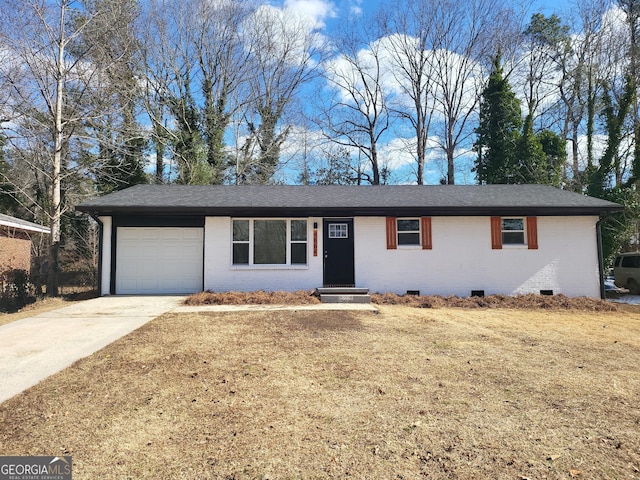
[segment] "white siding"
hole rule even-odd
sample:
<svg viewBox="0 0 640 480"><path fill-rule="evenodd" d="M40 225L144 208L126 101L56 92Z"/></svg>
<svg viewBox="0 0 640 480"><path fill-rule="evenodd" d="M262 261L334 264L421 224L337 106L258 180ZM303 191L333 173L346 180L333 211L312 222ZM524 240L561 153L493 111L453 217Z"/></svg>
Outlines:
<svg viewBox="0 0 640 480"><path fill-rule="evenodd" d="M259 290L274 291L283 290L287 291L304 290L311 290L322 285L323 264L322 251L322 218L307 218L307 265L284 266L233 266L232 261L232 240L231 217L207 217L205 221L205 264L204 289L214 291L252 291ZM313 256L313 223L318 222L318 256Z"/></svg>
<svg viewBox="0 0 640 480"><path fill-rule="evenodd" d="M112 217L108 216L102 216L98 218L102 224L102 252L100 279L101 277L100 295L110 295L111 265L111 250L112 228Z"/></svg>
<svg viewBox="0 0 640 480"><path fill-rule="evenodd" d="M373 292L389 292L404 293L408 290L419 290L421 294L470 296L471 290L484 290L486 294L507 294L538 293L542 290L553 290L554 294L599 297L599 279L597 253L596 228L597 217L538 217L538 250L530 250L525 246L505 246L500 250L491 250L490 217L432 217L433 250L423 250L419 247L405 248L399 246L397 250L387 250L385 239L385 219L378 217L356 217L355 222L355 248L356 282L358 286L367 287Z"/></svg>

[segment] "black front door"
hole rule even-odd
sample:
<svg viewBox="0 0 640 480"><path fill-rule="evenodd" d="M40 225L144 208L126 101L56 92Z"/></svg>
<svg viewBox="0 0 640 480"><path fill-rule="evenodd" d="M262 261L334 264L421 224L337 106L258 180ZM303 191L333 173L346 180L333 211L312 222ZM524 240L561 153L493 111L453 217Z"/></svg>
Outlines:
<svg viewBox="0 0 640 480"><path fill-rule="evenodd" d="M355 286L354 259L354 250L353 219L325 219L323 227L324 265L324 277L323 282L325 287L336 286L336 287Z"/></svg>

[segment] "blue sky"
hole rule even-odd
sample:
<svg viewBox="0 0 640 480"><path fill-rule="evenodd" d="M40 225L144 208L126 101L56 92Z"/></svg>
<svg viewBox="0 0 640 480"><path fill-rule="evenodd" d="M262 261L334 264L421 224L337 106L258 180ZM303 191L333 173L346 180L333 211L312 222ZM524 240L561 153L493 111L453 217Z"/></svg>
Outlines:
<svg viewBox="0 0 640 480"><path fill-rule="evenodd" d="M280 1L268 1L264 3L270 3L276 6L282 6L292 8L310 15L326 25L329 30L339 19L343 19L348 16L366 15L368 13L374 12L382 5L396 3L389 0L282 0ZM523 2L518 0L505 0L504 4L512 4L514 8L521 9L523 4L526 9L532 14L541 11L548 15L558 12L567 7L568 2L555 0L535 0L527 2Z"/></svg>

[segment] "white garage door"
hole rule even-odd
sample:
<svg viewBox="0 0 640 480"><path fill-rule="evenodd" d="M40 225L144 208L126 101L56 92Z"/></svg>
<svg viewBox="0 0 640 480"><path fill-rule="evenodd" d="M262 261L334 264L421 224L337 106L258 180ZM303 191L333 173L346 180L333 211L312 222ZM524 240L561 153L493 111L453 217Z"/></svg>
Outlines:
<svg viewBox="0 0 640 480"><path fill-rule="evenodd" d="M202 291L203 283L203 228L167 227L117 227L116 273L116 294L186 294Z"/></svg>

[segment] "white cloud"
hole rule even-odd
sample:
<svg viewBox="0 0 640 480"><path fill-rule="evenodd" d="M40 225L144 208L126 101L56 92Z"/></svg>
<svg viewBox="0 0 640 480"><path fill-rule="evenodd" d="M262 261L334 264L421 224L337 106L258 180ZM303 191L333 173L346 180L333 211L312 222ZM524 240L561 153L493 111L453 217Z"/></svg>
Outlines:
<svg viewBox="0 0 640 480"><path fill-rule="evenodd" d="M317 30L315 21L312 17L300 14L288 8L278 8L264 3L244 22L243 31L247 48L257 51L263 62L275 65L281 62L298 67L305 65L309 67L315 66L315 61L312 57L313 53L323 47L323 39Z"/></svg>
<svg viewBox="0 0 640 480"><path fill-rule="evenodd" d="M415 153L416 143L415 138L401 138L397 137L392 139L387 143L379 147L379 153L380 159L385 166L393 170L404 167L413 165L415 162Z"/></svg>
<svg viewBox="0 0 640 480"><path fill-rule="evenodd" d="M597 166L607 146L607 136L603 134L597 134L593 136L593 152L594 162ZM588 155L587 154L587 135L580 135L578 138L578 158L580 170L584 170L587 166ZM568 163L572 163L572 146L571 142L567 142L567 159ZM631 141L630 138L624 142L627 143Z"/></svg>
<svg viewBox="0 0 640 480"><path fill-rule="evenodd" d="M350 3L349 10L349 14L354 17L359 17L363 15L362 0L354 0Z"/></svg>
<svg viewBox="0 0 640 480"><path fill-rule="evenodd" d="M322 0L284 0L284 9L289 11L300 17L313 26L314 29L324 28L326 19L336 17L336 8L333 2Z"/></svg>
<svg viewBox="0 0 640 480"><path fill-rule="evenodd" d="M286 160L298 156L311 155L311 152L318 152L321 146L327 143L327 140L320 130L309 129L295 124L290 130L284 143L281 148L281 155Z"/></svg>

